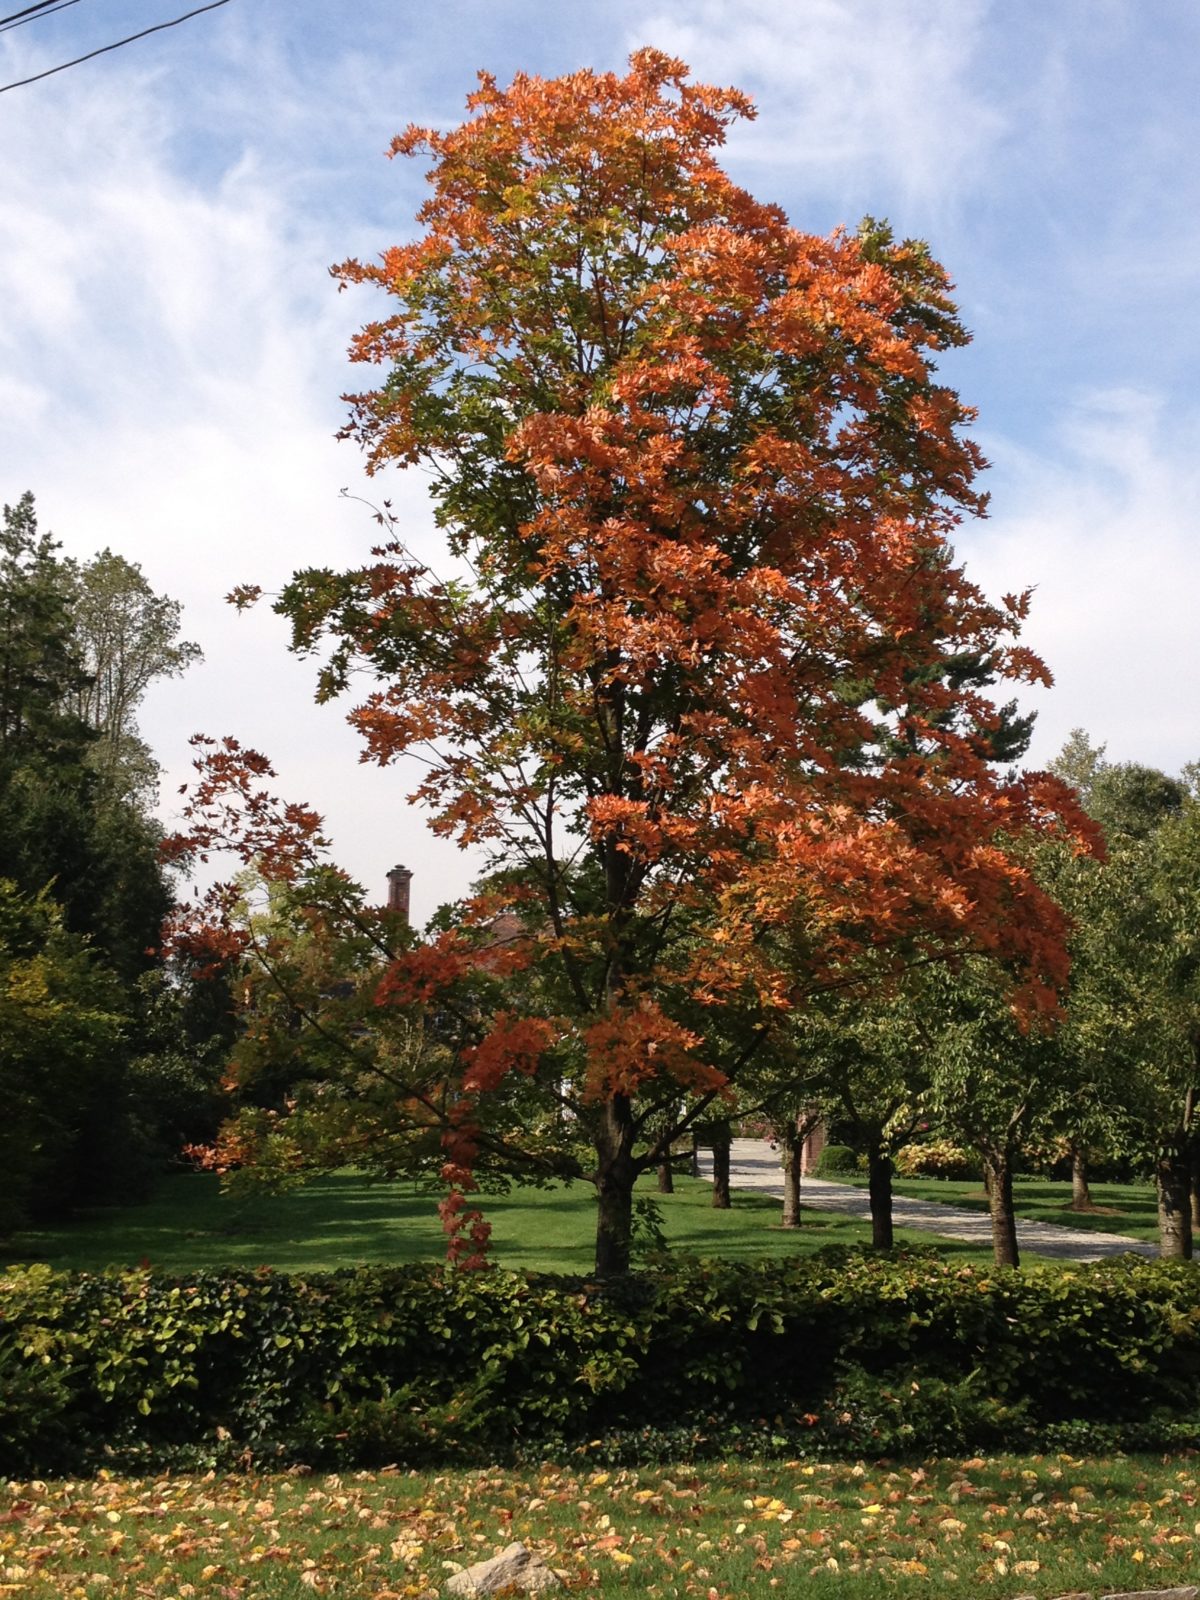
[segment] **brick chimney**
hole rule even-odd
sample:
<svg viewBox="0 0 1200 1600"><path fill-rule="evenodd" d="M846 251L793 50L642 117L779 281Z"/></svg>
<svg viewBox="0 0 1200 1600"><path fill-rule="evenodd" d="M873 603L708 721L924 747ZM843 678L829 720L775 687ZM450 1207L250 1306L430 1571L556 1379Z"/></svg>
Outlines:
<svg viewBox="0 0 1200 1600"><path fill-rule="evenodd" d="M388 886L388 910L402 917L406 925L410 923L410 886L413 874L411 870L402 865L396 865L387 874Z"/></svg>

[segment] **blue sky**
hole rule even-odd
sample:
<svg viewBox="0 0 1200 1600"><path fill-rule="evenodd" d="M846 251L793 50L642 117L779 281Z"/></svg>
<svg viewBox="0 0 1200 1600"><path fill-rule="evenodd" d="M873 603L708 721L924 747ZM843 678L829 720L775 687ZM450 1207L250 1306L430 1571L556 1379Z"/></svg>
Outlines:
<svg viewBox="0 0 1200 1600"><path fill-rule="evenodd" d="M283 627L266 610L237 618L220 598L239 581L277 588L297 565L353 563L370 543L373 524L339 489L392 498L419 546L435 549L421 481L364 482L353 446L335 443L349 334L377 310L369 294L337 296L326 268L347 255L371 256L410 231L421 168L382 157L391 136L410 121L453 124L480 66L498 75L618 66L642 42L680 53L701 78L748 89L761 113L731 141L727 162L741 182L815 232L873 213L930 242L953 275L974 346L948 359L944 374L980 412L976 433L992 463L990 519L963 530L958 549L989 591L1038 586L1028 637L1059 680L1042 695L1031 764L1047 762L1076 724L1107 744L1111 756L1175 768L1200 755L1197 514L1200 509L1200 159L1200 9L1190 0L601 0L234 0L220 9L0 99L0 498L35 490L44 521L75 555L108 545L142 564L154 585L182 600L206 665L155 692L142 723L166 768L164 811L187 774L189 732L233 733L275 757L284 789L326 812L339 859L372 883L397 859L413 865L416 916L466 885L471 863L428 837L405 802L406 772L365 769L336 709L311 705L312 669L287 657ZM82 0L0 34L0 82L22 77L190 9L186 0Z"/></svg>

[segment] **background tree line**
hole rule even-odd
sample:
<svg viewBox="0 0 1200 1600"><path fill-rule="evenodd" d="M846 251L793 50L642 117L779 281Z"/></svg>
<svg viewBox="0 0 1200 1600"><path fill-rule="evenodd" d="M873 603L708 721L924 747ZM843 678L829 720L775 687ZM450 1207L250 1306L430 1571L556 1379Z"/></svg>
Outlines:
<svg viewBox="0 0 1200 1600"><path fill-rule="evenodd" d="M1018 1262L1011 1182L1016 1169L1071 1173L1074 1210L1092 1210L1088 1173L1096 1166L1126 1176L1153 1177L1158 1189L1161 1251L1166 1256L1190 1257L1193 1230L1200 1222L1200 1143L1195 1115L1200 1041L1200 803L1194 766L1175 777L1137 763L1110 763L1082 730L1075 730L1053 766L1074 787L1107 841L1104 855L1081 854L1052 841L1027 846L1039 881L1068 917L1071 976L1056 1014L1033 1028L1013 1014L994 964L977 958L912 975L902 983L821 1007L799 1024L808 1065L801 1097L811 1116L819 1114L869 1165L875 1243L891 1244L891 1177L900 1151L909 1169L959 1176L946 1163L967 1161L984 1179L991 1206L996 1257L1004 1265ZM933 1142L928 1166L921 1163L920 1140ZM786 1152L789 1129L774 1129Z"/></svg>
<svg viewBox="0 0 1200 1600"><path fill-rule="evenodd" d="M56 540L39 530L33 496L29 492L4 510L0 538L0 1230L80 1204L129 1196L161 1156L211 1128L215 1111L213 1035L220 1031L223 1006L212 990L196 991L169 975L161 955L161 925L172 903L172 888L159 858L161 832L150 811L157 789L158 765L139 733L135 714L146 689L156 678L179 675L200 655L197 645L180 639L180 606L154 593L138 567L107 550L85 563L62 557Z"/></svg>

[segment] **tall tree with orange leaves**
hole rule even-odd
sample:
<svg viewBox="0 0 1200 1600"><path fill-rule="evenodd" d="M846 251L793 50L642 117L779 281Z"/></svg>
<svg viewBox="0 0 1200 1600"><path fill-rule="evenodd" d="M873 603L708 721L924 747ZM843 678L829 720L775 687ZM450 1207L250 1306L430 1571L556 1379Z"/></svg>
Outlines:
<svg viewBox="0 0 1200 1600"><path fill-rule="evenodd" d="M506 939L507 999L462 1047L455 1119L444 1135L448 1176L458 1180L478 1155L472 1111L516 1078L539 1079L594 1150L600 1274L627 1269L633 1183L707 1107L732 1105L744 1079L760 1088L791 1015L819 990L966 951L987 953L1010 972L1014 1005L1031 1017L1052 1011L1066 971L1063 918L1003 840L1027 832L1087 832L1065 786L1048 775L1001 776L996 764L1021 746L1019 722L986 694L999 681L1047 681L1042 663L1016 643L1028 596L990 603L957 565L949 542L960 519L983 511L967 408L936 378L935 361L966 339L943 271L921 243L898 243L883 225L813 237L733 183L716 158L731 122L754 115L744 94L693 83L683 63L645 48L624 76L582 71L555 80L481 78L464 124L448 132L410 127L392 153L431 160L418 237L371 264L344 263L339 282L382 290L387 305L353 343L353 359L383 371L379 385L352 396L348 428L374 470L425 468L455 577L437 575L409 553L397 526L358 570L298 572L277 601L299 652L322 652L319 699L334 698L367 675L376 687L349 715L378 763L416 752L429 763L418 792L436 832L488 848L500 875L460 925L388 957L375 994L380 1009L428 1004L470 978L498 907L516 910L521 933Z"/></svg>

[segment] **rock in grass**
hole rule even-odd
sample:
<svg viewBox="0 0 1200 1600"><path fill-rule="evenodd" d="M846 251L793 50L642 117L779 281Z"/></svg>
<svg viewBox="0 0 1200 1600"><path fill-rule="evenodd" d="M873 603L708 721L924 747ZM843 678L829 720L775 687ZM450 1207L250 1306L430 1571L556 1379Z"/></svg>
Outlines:
<svg viewBox="0 0 1200 1600"><path fill-rule="evenodd" d="M529 1551L521 1542L514 1542L498 1555L490 1560L473 1565L454 1575L446 1585L446 1594L469 1597L489 1595L508 1587L527 1593L540 1593L561 1585L561 1581L538 1554Z"/></svg>
<svg viewBox="0 0 1200 1600"><path fill-rule="evenodd" d="M1197 1600L1200 1591L1195 1584L1165 1589L1114 1592L1102 1596L1100 1600Z"/></svg>
<svg viewBox="0 0 1200 1600"><path fill-rule="evenodd" d="M1165 1589L1111 1592L1100 1596L1098 1600L1200 1600L1200 1588L1193 1584ZM1091 1591L1078 1591L1056 1597L1056 1600L1092 1600ZM1017 1595L1013 1600L1037 1600L1036 1595Z"/></svg>

